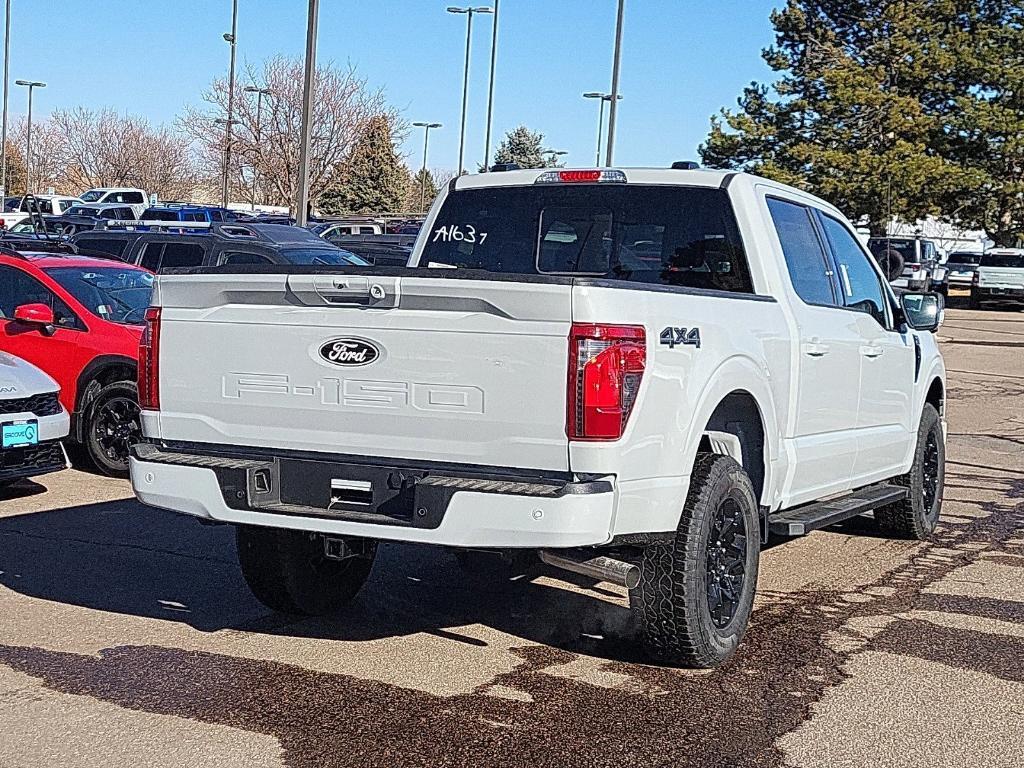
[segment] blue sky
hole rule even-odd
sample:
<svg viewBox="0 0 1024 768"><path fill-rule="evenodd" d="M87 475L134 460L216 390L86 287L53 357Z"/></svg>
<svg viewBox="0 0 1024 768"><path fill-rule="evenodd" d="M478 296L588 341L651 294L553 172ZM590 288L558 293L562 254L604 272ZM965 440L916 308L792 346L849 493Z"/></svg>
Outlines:
<svg viewBox="0 0 1024 768"><path fill-rule="evenodd" d="M171 122L185 104L196 103L212 77L226 74L229 48L220 36L230 29L231 0L13 0L10 79L42 79L49 87L36 91L35 114L72 106L107 106L144 115L154 122ZM783 0L627 0L620 90L622 94L615 162L621 165L663 165L675 159L696 159L696 148L706 134L709 116L724 105L732 106L745 83L771 76L759 53L773 41L768 13ZM568 151L568 164L592 165L596 145L597 101L581 99L582 91L609 90L616 0L502 0L495 101L495 140L521 122L545 134L547 147ZM442 122L444 128L431 133L430 166L456 167L466 18L445 13L445 0L321 0L319 61L350 62L409 119ZM306 1L302 0L239 0L238 67L276 54L303 55ZM467 166L482 161L491 17L475 16L467 138ZM404 148L413 166L420 165L421 134L412 134ZM10 107L15 117L25 111L25 92L12 85Z"/></svg>

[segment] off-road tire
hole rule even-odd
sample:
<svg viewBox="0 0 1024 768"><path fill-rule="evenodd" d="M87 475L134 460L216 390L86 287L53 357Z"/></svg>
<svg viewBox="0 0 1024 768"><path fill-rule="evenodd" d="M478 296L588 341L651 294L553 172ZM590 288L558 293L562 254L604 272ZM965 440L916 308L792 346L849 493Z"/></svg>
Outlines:
<svg viewBox="0 0 1024 768"><path fill-rule="evenodd" d="M875 517L882 530L896 537L925 540L934 532L940 516L944 483L944 468L945 450L940 416L932 404L925 403L917 434L913 465L909 473L894 479L894 484L903 485L909 489L908 498L875 510ZM936 453L936 485L929 503L928 496L925 492L926 478L926 468L929 462L929 438L933 439Z"/></svg>
<svg viewBox="0 0 1024 768"><path fill-rule="evenodd" d="M641 574L639 585L630 591L631 606L638 620L643 650L655 661L675 665L708 668L720 665L734 653L744 635L752 609L756 585L760 548L759 507L752 482L740 465L730 457L700 452L695 462L688 494L674 540L645 546L640 562ZM742 557L743 579L737 595L738 603L727 624L719 627L712 617L708 586L709 542L721 504L735 504L745 529L745 550Z"/></svg>
<svg viewBox="0 0 1024 768"><path fill-rule="evenodd" d="M327 559L323 553L323 538L306 532L250 526L236 526L236 539L238 557L243 576L254 596L269 609L287 614L321 616L335 613L354 598L369 576L376 553L376 542L352 539L364 550L365 556L352 557L341 561Z"/></svg>
<svg viewBox="0 0 1024 768"><path fill-rule="evenodd" d="M139 422L138 395L137 384L133 381L121 380L108 383L98 391L86 410L83 434L83 448L89 462L101 473L112 477L127 478L129 473L127 455L123 455L123 460L115 460L108 453L97 423L102 417L105 407L114 403L131 404L135 411L134 436L127 441L133 442L141 438L141 426Z"/></svg>
<svg viewBox="0 0 1024 768"><path fill-rule="evenodd" d="M903 271L905 262L901 254L894 249L887 249L877 260L880 267L888 282L892 282L900 277Z"/></svg>

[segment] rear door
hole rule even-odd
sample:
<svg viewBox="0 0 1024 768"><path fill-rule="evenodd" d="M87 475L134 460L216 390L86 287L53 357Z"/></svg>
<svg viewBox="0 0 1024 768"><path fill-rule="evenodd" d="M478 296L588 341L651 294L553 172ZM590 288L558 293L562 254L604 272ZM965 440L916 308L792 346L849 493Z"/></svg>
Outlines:
<svg viewBox="0 0 1024 768"><path fill-rule="evenodd" d="M569 279L532 283L510 280L481 280L446 277L388 277L369 274L369 268L326 274L293 268L291 274L214 274L162 277L157 290L162 307L160 428L163 439L409 460L556 470L568 470L568 443L565 431L567 361L572 289Z"/></svg>
<svg viewBox="0 0 1024 768"><path fill-rule="evenodd" d="M856 314L839 308L840 299L834 292L831 267L821 233L811 208L794 201L768 197L767 206L779 240L794 295L791 301L797 326L797 353L794 416L790 439L795 460L788 491L789 504L801 503L850 488L857 453L857 423L860 388L860 350L862 339Z"/></svg>
<svg viewBox="0 0 1024 768"><path fill-rule="evenodd" d="M915 354L913 337L910 332L901 333L895 329L892 307L882 281L854 235L841 221L819 211L818 218L834 261L836 285L853 327L860 338L860 392L857 420L858 451L853 473L855 485L862 485L891 477L898 473L907 454L911 429L916 429L916 419L911 411L915 377Z"/></svg>

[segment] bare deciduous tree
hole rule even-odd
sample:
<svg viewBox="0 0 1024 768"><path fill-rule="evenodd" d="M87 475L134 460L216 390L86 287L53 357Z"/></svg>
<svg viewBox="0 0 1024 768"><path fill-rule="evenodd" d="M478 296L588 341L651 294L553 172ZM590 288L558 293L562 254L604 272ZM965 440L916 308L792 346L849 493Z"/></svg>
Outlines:
<svg viewBox="0 0 1024 768"><path fill-rule="evenodd" d="M275 57L265 62L260 69L250 65L236 83L234 111L231 182L232 197L264 204L293 206L296 198L302 104L303 66L301 59ZM331 183L334 172L349 156L367 120L376 115L390 114L381 91L371 91L352 67L341 69L329 64L318 68L315 81L310 153L310 200L315 203ZM197 145L205 168L211 180L222 172L226 134L224 120L226 116L227 80L217 78L204 96L205 108L187 108L179 124ZM257 114L258 94L243 91L247 84L271 90L262 99L262 115Z"/></svg>
<svg viewBox="0 0 1024 768"><path fill-rule="evenodd" d="M78 108L55 111L48 119L33 123L30 189L38 191L52 187L60 193L76 194L95 186L136 186L165 198L188 198L194 195L198 175L188 139L163 126L154 127L142 117L119 114L110 109L92 110ZM26 127L23 120L14 130L14 139L18 146L25 147Z"/></svg>

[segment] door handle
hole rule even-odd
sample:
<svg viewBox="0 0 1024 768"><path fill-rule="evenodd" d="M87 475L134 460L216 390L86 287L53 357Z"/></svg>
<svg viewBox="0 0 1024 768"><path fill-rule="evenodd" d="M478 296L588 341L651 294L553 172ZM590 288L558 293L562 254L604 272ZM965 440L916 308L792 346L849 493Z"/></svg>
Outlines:
<svg viewBox="0 0 1024 768"><path fill-rule="evenodd" d="M860 347L860 351L863 356L871 358L877 358L883 354L883 347L875 345L864 345Z"/></svg>
<svg viewBox="0 0 1024 768"><path fill-rule="evenodd" d="M803 354L813 357L821 357L827 354L830 349L829 345L823 344L819 342L804 342L801 347Z"/></svg>

